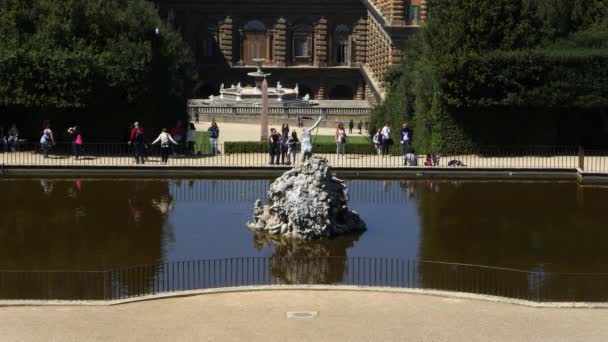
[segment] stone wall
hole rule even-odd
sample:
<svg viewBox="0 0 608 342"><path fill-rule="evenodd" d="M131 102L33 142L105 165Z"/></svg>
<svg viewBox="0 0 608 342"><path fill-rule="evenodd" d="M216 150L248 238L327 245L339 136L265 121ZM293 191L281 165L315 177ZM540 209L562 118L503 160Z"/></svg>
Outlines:
<svg viewBox="0 0 608 342"><path fill-rule="evenodd" d="M388 68L399 61L404 38L414 30L408 21L408 9L410 5L418 6L419 16L418 24L423 23L427 15L426 0L318 0L298 1L262 0L247 2L236 0L200 0L196 1L156 0L164 16L171 12L175 17L177 26L191 46L195 55L201 79L197 89L199 97L213 92L222 82L227 83L227 76L235 67L252 65L250 54L259 54L267 60L266 66L283 68L280 73L294 77L304 74L302 67L323 70L322 75L329 69L332 76L328 78L321 77L317 86L309 86L312 96L318 99L332 98L332 79L341 79L339 83L353 90L351 99L381 99L386 89L383 77ZM297 51L310 56L296 56L296 45L306 47ZM361 70L365 75L355 76L350 69ZM345 27L348 31L347 36L339 35L338 31L343 32ZM302 37L310 39L308 48ZM342 87L341 100L346 92ZM240 78L246 79L244 72Z"/></svg>

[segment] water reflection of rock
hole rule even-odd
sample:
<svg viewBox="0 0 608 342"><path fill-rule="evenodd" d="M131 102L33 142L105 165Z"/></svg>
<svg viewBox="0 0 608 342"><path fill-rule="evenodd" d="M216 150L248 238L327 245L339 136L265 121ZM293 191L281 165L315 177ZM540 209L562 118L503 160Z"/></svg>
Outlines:
<svg viewBox="0 0 608 342"><path fill-rule="evenodd" d="M270 269L274 283L281 284L334 284L343 282L347 275L347 250L353 247L355 242L359 240L361 234L353 234L336 238L331 240L321 240L313 241L289 239L277 239L272 236L263 232L256 232L254 236L255 248L260 249L267 245L273 246L274 252L270 260Z"/></svg>

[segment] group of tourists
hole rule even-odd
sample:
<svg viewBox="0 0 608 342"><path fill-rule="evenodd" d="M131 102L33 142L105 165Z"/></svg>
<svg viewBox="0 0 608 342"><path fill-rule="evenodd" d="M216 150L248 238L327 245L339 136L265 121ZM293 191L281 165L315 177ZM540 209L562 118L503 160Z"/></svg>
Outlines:
<svg viewBox="0 0 608 342"><path fill-rule="evenodd" d="M381 156L388 156L390 152L390 148L394 145L394 141L392 138L392 129L389 123L386 123L382 129L378 129L373 138L373 142L378 155ZM410 144L412 140L412 132L407 122L404 122L399 134L402 154L404 158L404 165L410 165L415 163L415 156L410 149Z"/></svg>
<svg viewBox="0 0 608 342"><path fill-rule="evenodd" d="M271 128L268 140L269 143L270 165L287 165L296 164L296 154L301 144L296 131L290 131L290 128L288 124L283 124L281 128L281 134L275 128Z"/></svg>
<svg viewBox="0 0 608 342"><path fill-rule="evenodd" d="M312 132L318 128L323 118L322 115L310 128L303 128L301 139L299 139L296 131L290 131L290 128L288 124L283 124L280 133L274 128L270 128L270 134L268 138L270 159L269 165L295 165L297 162L297 155L299 150L300 156L300 161L303 162L311 158L313 153L312 136ZM298 126L303 123L298 120Z"/></svg>
<svg viewBox="0 0 608 342"><path fill-rule="evenodd" d="M154 145L158 144L160 147L161 163L166 164L171 154L175 156L179 154L194 155L197 138L197 133L195 123L189 122L185 127L180 119L171 130L163 128L158 136L150 145ZM128 143L131 147L135 158L136 164L145 164L148 146L145 137L145 132L140 122L135 122L131 128L129 136Z"/></svg>
<svg viewBox="0 0 608 342"><path fill-rule="evenodd" d="M313 148L312 132L320 126L322 115L310 128L303 128L301 137L285 123L279 131L271 127L268 139L270 160L269 165L296 165L298 158L302 163L312 156ZM175 155L179 154L194 155L197 136L195 124L191 122L184 126L181 121L177 121L176 125L170 130L163 128L151 145L160 145L161 162L166 164L171 154ZM135 122L131 127L129 132L128 143L131 148L137 164L145 164L148 146L146 142L144 129L139 122ZM417 156L411 148L412 132L407 122L404 122L399 133L399 141L403 158L403 164L407 166L414 166L418 164ZM393 140L393 132L390 124L386 123L383 128L378 129L372 140L378 156L390 156L391 147L395 144ZM8 130L0 125L0 152L16 152L19 142L19 130L16 124L11 124ZM49 120L43 122L39 143L42 155L47 159L56 143L54 134ZM336 155L345 157L348 138L354 128L354 120L350 120L348 124L348 134L342 122L338 124L335 131ZM83 151L83 134L79 125L69 126L66 133L71 142L71 151L75 159L79 159ZM217 123L213 121L207 131L209 138L211 156L220 154L219 145L220 130ZM435 166L439 164L439 156L435 154L428 154L424 160L424 166ZM364 124L360 121L357 127L361 133ZM303 126L303 119L298 117L298 126Z"/></svg>
<svg viewBox="0 0 608 342"><path fill-rule="evenodd" d="M197 131L194 122L189 122L187 126L183 127L182 122L178 121L175 126L170 131L164 127L151 145L160 144L161 163L167 164L170 154L176 155L185 153L187 155L191 156L196 154L195 150L197 139ZM132 148L134 156L137 164L145 164L146 151L148 147L146 143L144 130L140 122L135 122L130 131L128 143ZM209 135L211 154L216 155L221 153L218 147L220 130L216 122L213 121L207 131Z"/></svg>

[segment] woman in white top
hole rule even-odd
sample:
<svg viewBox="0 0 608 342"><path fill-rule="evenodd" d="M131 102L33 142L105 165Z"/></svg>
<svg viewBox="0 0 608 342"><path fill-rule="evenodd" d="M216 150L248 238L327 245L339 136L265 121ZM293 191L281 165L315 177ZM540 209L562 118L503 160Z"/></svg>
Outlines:
<svg viewBox="0 0 608 342"><path fill-rule="evenodd" d="M162 163L167 164L169 154L170 150L170 143L175 144L173 145L178 145L178 143L173 139L169 133L168 133L166 128L163 128L162 132L160 134L157 138L157 139L152 142L153 145L159 142L160 142L161 148L161 159Z"/></svg>
<svg viewBox="0 0 608 342"><path fill-rule="evenodd" d="M386 123L381 132L382 133L383 143L383 154L388 156L390 147L393 144L391 136L392 134L392 130L389 125L389 123Z"/></svg>
<svg viewBox="0 0 608 342"><path fill-rule="evenodd" d="M335 134L335 139L337 147L336 151L337 155L341 155L339 154L345 155L346 136L347 138L346 133L344 127L342 123L339 123Z"/></svg>
<svg viewBox="0 0 608 342"><path fill-rule="evenodd" d="M312 157L313 150L311 132L318 127L323 118L321 115L314 125L309 128L304 128L301 138L301 161L303 162L308 159Z"/></svg>

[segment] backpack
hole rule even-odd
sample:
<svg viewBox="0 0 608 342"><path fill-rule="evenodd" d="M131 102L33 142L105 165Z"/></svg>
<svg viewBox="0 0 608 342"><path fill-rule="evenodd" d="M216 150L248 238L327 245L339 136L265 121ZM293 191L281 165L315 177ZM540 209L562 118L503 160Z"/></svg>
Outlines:
<svg viewBox="0 0 608 342"><path fill-rule="evenodd" d="M133 140L138 143L142 143L144 139L144 137L141 131L142 130L137 129L135 133L134 138Z"/></svg>

